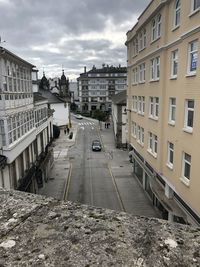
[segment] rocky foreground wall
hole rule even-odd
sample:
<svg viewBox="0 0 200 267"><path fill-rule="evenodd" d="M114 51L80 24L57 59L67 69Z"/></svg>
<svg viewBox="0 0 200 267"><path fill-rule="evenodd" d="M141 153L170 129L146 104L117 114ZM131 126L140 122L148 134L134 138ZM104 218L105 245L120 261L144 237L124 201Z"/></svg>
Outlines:
<svg viewBox="0 0 200 267"><path fill-rule="evenodd" d="M67 202L60 202L50 198L14 191L6 191L0 188L0 267L7 266L33 266L37 267L44 266L55 266L59 267L66 266L132 266L150 266L155 267L170 266L200 266L200 229L177 224L170 224L165 221L140 217L135 217L125 213L121 213L110 210Z"/></svg>

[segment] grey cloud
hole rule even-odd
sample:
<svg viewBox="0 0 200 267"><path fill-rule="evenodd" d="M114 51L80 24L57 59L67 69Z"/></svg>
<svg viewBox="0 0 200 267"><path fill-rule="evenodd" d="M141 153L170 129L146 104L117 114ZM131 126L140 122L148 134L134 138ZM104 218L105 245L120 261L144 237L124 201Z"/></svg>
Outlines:
<svg viewBox="0 0 200 267"><path fill-rule="evenodd" d="M7 42L4 46L13 52L26 59L40 58L40 64L36 61L32 64L38 63L41 70L42 66L48 66L53 69L55 65L60 66L64 64L69 73L73 72L77 74L81 66L101 65L103 62L115 65L121 63L124 65L126 64L126 48L123 42L121 46L117 46L116 48L112 48L112 43L101 36L101 34L105 28L108 20L112 21L116 27L120 27L120 24L128 19L140 14L151 0L72 0L47 0L8 0L9 5L0 1L0 21L1 29L0 34ZM46 51L38 51L32 50L32 47L39 46L45 47L48 43L51 43L60 50L60 54ZM82 40L78 37L84 33L90 33L92 32L99 32L99 36L98 40ZM70 41L63 42L63 45L58 45L60 40L64 36L70 36ZM124 36L129 29L128 27L124 32ZM95 57L92 62L91 56Z"/></svg>

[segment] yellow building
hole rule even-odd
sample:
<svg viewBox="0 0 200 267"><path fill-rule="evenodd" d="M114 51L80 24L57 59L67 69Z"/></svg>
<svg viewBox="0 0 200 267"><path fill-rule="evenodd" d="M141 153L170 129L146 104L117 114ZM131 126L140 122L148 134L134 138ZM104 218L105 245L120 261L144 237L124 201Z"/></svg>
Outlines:
<svg viewBox="0 0 200 267"><path fill-rule="evenodd" d="M135 26L127 32L128 91L127 109L128 113L128 141L131 150L130 155L132 159L134 172L152 201L152 204L162 211L163 217L171 221L200 225L200 54L200 0L152 0L140 16Z"/></svg>

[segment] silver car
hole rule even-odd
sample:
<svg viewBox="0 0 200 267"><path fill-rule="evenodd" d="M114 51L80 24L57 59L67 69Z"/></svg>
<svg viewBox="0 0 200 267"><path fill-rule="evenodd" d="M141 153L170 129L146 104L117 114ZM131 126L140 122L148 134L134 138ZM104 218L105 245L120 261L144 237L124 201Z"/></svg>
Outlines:
<svg viewBox="0 0 200 267"><path fill-rule="evenodd" d="M102 149L101 142L98 140L93 140L92 145L92 151L101 151Z"/></svg>

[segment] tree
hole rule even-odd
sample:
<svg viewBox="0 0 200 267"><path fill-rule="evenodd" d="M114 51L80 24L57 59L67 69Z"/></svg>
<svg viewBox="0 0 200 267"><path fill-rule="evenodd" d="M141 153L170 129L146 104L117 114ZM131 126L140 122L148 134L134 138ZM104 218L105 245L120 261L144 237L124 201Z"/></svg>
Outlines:
<svg viewBox="0 0 200 267"><path fill-rule="evenodd" d="M94 110L92 116L94 118L100 121L106 121L107 119L107 113L103 112L105 111L98 110Z"/></svg>

